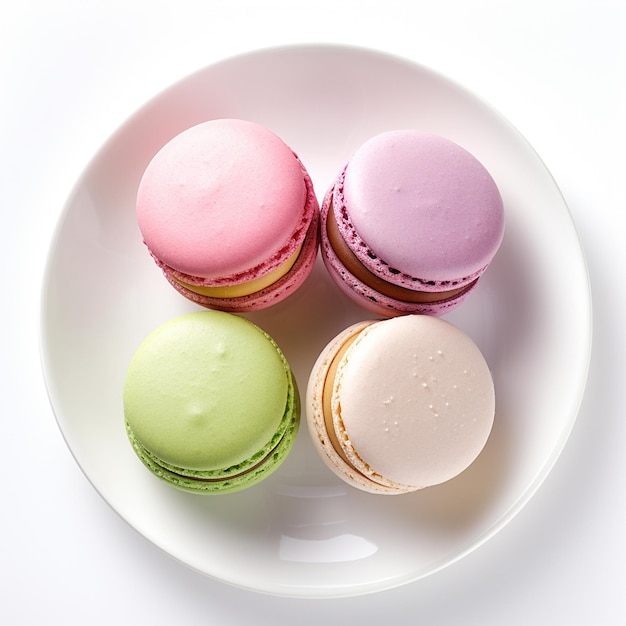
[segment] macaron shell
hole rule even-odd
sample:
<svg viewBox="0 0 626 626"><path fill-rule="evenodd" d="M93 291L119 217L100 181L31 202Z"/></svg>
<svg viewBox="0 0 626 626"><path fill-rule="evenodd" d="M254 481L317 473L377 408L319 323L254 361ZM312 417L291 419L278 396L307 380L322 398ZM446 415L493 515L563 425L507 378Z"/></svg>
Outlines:
<svg viewBox="0 0 626 626"><path fill-rule="evenodd" d="M172 272L169 268L161 266L165 276L176 290L190 300L206 308L238 313L250 312L266 308L283 300L299 289L311 272L319 250L319 208L312 182L308 173L303 169L303 174L306 187L306 204L304 213L308 222L308 227L306 231L299 256L289 272L273 284L257 292L235 298L217 298L197 293L187 288L179 282L180 274ZM255 273L251 278L255 278L259 273Z"/></svg>
<svg viewBox="0 0 626 626"><path fill-rule="evenodd" d="M335 190L336 183L328 191L323 200L320 211L320 244L323 261L328 272L345 295L362 307L375 314L390 317L411 314L424 314L436 316L440 316L451 311L464 301L468 294L474 290L476 283L471 283L461 292L453 297L431 302L417 303L408 302L384 295L364 283L348 270L338 257L329 241L327 230L327 220L332 218L329 213Z"/></svg>
<svg viewBox="0 0 626 626"><path fill-rule="evenodd" d="M163 264L184 276L201 277L208 283L232 276L234 281L249 272L268 264L268 271L288 258L301 243L307 227L302 228L303 215L300 209L305 206L306 190L301 173L301 166L288 146L270 130L248 121L222 119L208 121L189 128L173 138L154 156L144 172L137 192L137 220L145 242L153 255ZM293 237L300 227L300 241Z"/></svg>
<svg viewBox="0 0 626 626"><path fill-rule="evenodd" d="M359 148L350 160L335 190L335 212L342 235L359 259L371 272L392 283L414 289L415 280L422 282L420 290L444 291L440 283L457 286L469 283L482 273L499 248L504 233L504 219L502 201L498 188L487 170L474 156L457 144L441 136L414 130L400 130L383 133L372 138Z"/></svg>
<svg viewBox="0 0 626 626"><path fill-rule="evenodd" d="M363 330L349 347L338 368L333 389L333 416L341 414L339 442L352 463L364 474L417 489L444 483L464 471L479 455L486 443L492 428L495 412L495 393L490 371L479 349L467 335L448 322L430 316L405 316L376 323Z"/></svg>

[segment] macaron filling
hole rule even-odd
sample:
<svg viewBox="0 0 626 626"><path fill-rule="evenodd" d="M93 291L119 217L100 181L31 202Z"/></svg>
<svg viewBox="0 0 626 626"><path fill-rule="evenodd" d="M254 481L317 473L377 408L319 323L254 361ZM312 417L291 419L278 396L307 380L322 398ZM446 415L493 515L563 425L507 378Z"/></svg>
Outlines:
<svg viewBox="0 0 626 626"><path fill-rule="evenodd" d="M386 488L396 488L405 492L406 487L387 481L370 467L361 459L361 466L367 467L369 471L365 472L352 462L341 445L340 438L346 438L345 431L342 424L340 410L335 415L332 408L332 402L335 379L339 365L349 348L358 337L358 333L347 338L337 351L329 365L323 385L322 394L322 411L326 434L334 450L349 467L367 481L371 481Z"/></svg>
<svg viewBox="0 0 626 626"><path fill-rule="evenodd" d="M365 267L352 250L345 240L339 228L334 208L332 194L329 199L329 204L326 216L326 231L329 242L338 260L353 276L367 287L387 297L404 302L419 304L436 303L455 298L472 289L478 278L453 289L434 291L413 290L390 282L375 274ZM416 284L423 285L430 282L424 279L414 279Z"/></svg>
<svg viewBox="0 0 626 626"><path fill-rule="evenodd" d="M256 293L271 286L287 274L295 264L302 250L302 246L299 246L295 251L283 264L261 276L238 284L218 286L208 286L193 284L172 276L173 279L185 288L193 292L207 297L223 299L234 298L238 298Z"/></svg>
<svg viewBox="0 0 626 626"><path fill-rule="evenodd" d="M294 397L294 385L289 385L288 395L284 413L277 430L270 440L255 453L239 462L233 465L208 469L186 468L164 460L150 450L137 439L130 424L126 420L126 427L134 447L141 453L142 458L146 458L159 467L173 474L196 480L218 482L239 477L256 469L268 460L280 448L293 426L293 416L297 403Z"/></svg>
<svg viewBox="0 0 626 626"><path fill-rule="evenodd" d="M294 408L293 402L289 402L286 409L285 430L278 433L266 447L251 457L243 463L221 469L206 471L188 469L167 463L151 452L136 438L127 420L125 423L127 435L138 456L145 464L162 478L178 484L197 481L201 483L217 483L222 484L226 481L239 479L269 467L269 462L273 460L277 462L282 455L282 449L290 447L294 427L290 420Z"/></svg>

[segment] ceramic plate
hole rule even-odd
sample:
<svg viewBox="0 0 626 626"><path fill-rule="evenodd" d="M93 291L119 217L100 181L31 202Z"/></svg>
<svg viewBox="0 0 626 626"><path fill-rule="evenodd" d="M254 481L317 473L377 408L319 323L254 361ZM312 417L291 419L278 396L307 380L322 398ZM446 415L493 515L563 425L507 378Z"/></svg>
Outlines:
<svg viewBox="0 0 626 626"><path fill-rule="evenodd" d="M505 119L462 87L416 64L367 50L329 46L305 46L264 50L220 62L190 76L155 97L120 127L85 169L68 200L52 242L43 293L42 336L44 371L54 413L73 456L99 493L136 530L173 557L204 574L246 589L287 596L326 597L364 594L415 581L453 563L502 529L524 506L551 469L565 443L575 419L585 383L590 349L590 294L584 258L570 215L553 179L531 147ZM370 136L386 130L411 127L443 134L473 152L490 170L503 195L507 223L503 246L474 293L446 319L463 328L480 345L492 370L497 394L497 414L493 434L480 458L459 477L443 485L405 496L372 496L344 486L316 457L305 427L301 428L293 451L281 469L256 488L230 495L207 497L179 492L151 476L135 456L124 433L121 396L126 367L142 339L160 323L197 307L180 297L166 282L144 248L135 220L134 201L139 178L152 156L171 137L195 123L222 116L244 118L268 126L297 152L310 171L319 199L353 151ZM248 316L275 337L293 366L302 394L318 352L338 331L369 315L347 300L328 278L319 260L301 291L269 310Z"/></svg>

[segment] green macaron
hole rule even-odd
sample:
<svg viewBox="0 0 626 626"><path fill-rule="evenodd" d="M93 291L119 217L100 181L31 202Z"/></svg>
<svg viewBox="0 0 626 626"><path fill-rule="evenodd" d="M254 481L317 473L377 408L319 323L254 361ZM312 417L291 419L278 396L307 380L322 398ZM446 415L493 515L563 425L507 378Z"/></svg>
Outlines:
<svg viewBox="0 0 626 626"><path fill-rule="evenodd" d="M141 344L130 363L123 390L124 415L128 437L138 457L151 472L164 481L182 490L198 493L214 494L238 491L258 483L279 467L294 443L300 420L300 400L293 373L280 348L268 334L245 318L218 311L202 311L176 317L153 331Z"/></svg>

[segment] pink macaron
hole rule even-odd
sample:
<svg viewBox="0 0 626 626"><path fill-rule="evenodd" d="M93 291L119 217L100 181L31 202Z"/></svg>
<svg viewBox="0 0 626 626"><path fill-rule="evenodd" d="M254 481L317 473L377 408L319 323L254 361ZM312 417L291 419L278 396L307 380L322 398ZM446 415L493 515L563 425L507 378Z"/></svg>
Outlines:
<svg viewBox="0 0 626 626"><path fill-rule="evenodd" d="M396 130L380 134L367 141L353 155L325 196L321 210L321 247L323 260L331 275L347 295L371 312L388 317L414 313L442 315L459 305L473 289L495 255L502 241L504 230L504 215L502 198L495 181L483 165L464 148L439 135L412 130Z"/></svg>
<svg viewBox="0 0 626 626"><path fill-rule="evenodd" d="M171 285L185 297L207 308L236 312L260 310L281 301L300 287L311 271L318 250L319 208L310 176L295 153L273 131L252 122L235 119L217 119L198 124L184 131L169 141L152 159L145 171L139 185L136 206L138 223L145 245Z"/></svg>

